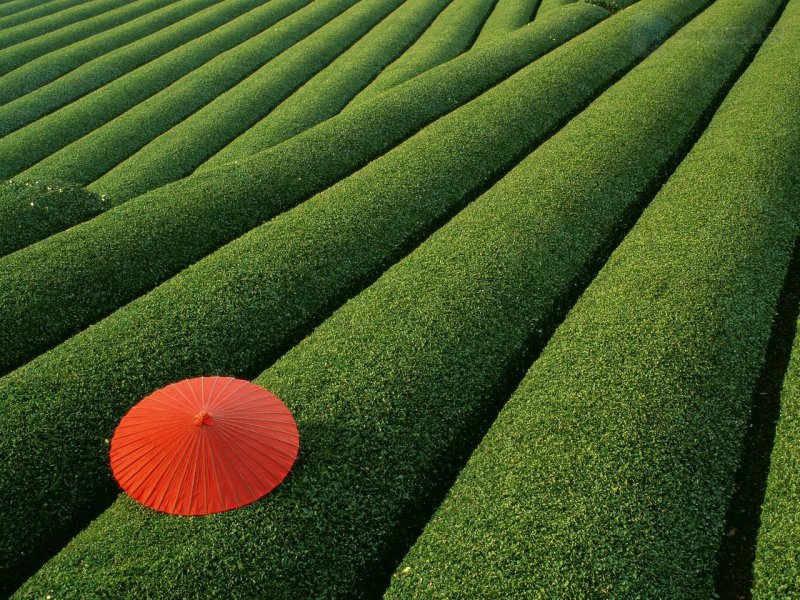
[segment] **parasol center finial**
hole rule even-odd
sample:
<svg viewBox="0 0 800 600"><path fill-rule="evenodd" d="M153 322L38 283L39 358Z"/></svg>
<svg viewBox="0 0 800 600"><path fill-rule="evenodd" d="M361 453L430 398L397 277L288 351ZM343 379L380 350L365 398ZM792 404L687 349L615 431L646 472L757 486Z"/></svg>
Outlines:
<svg viewBox="0 0 800 600"><path fill-rule="evenodd" d="M195 420L194 422L196 426L200 427L204 425L211 425L212 421L211 415L207 411L203 410L194 415Z"/></svg>

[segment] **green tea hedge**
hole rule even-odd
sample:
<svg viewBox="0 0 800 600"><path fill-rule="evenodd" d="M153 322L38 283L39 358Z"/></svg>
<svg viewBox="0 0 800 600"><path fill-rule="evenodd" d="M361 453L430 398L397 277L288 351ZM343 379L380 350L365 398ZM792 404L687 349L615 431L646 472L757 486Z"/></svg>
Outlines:
<svg viewBox="0 0 800 600"><path fill-rule="evenodd" d="M0 78L0 104L5 104L69 73L65 79L73 83L77 80L75 70L89 61L89 69L82 69L85 77L87 72L101 74L100 79L96 76L71 93L65 81L60 80L56 87L62 95L58 103L48 106L49 112L114 79L120 75L208 31L194 25L197 16L204 13L203 9L215 4L217 0L192 0L172 4L124 24L33 60ZM119 55L133 57L127 69L119 70ZM163 43L167 35L172 37L171 43Z"/></svg>
<svg viewBox="0 0 800 600"><path fill-rule="evenodd" d="M190 598L227 593L237 597L373 597L393 557L411 541L446 482L453 476L484 420L492 416L534 338L542 338L558 308L616 232L631 208L646 198L691 136L705 109L736 66L735 58L720 59L708 51L687 69L679 59L687 56L685 37L628 75L500 182L339 311L256 380L284 398L298 419L303 445L296 470L276 493L245 509L191 521L156 515L123 497L23 587L19 597L31 597L54 590L68 595L78 589L95 596L171 595ZM296 297L331 286L383 243L394 243L397 228L410 216L426 210L427 190L418 190L417 201L391 211L347 187L352 177L331 189L341 189L342 201L315 205L316 198L244 237L253 248L274 248L273 238L258 233L289 222L317 223L322 231L344 229L347 248L311 235L293 254L317 274L313 277L279 277L288 287L301 278L311 284ZM600 157L587 151L588 141L599 141ZM348 219L362 220L360 240ZM203 586L197 585L199 573L207 574ZM271 288L276 297L290 288ZM135 589L121 587L135 577ZM374 222L386 224L368 232ZM263 324L262 316L247 322ZM620 124L609 133L609 122Z"/></svg>
<svg viewBox="0 0 800 600"><path fill-rule="evenodd" d="M152 37L130 45L79 68L54 82L0 107L0 134L6 135L41 118L41 122L30 127L16 138L18 147L34 148L47 139L46 132L50 131L53 140L47 151L52 152L87 133L168 86L207 61L266 29L277 20L290 13L297 4L290 2L278 3L261 0L229 0L203 11L185 24L179 23ZM183 39L185 43L141 66L136 66L139 60L174 40L179 42ZM97 88L103 88L70 105L69 100ZM14 78L15 72L0 79L0 93L14 93L2 85L6 78ZM118 69L124 72L108 84L107 77L114 77ZM183 37L194 34L198 38L187 41ZM45 116L62 106L66 106L53 115Z"/></svg>
<svg viewBox="0 0 800 600"><path fill-rule="evenodd" d="M93 216L108 208L106 198L73 184L63 184L52 182L7 181L0 183L0 257L47 237L68 227L77 220L82 220Z"/></svg>
<svg viewBox="0 0 800 600"><path fill-rule="evenodd" d="M296 90L360 39L407 0L359 0L347 11L284 52L237 85L139 149L142 138L122 147L114 141L112 124L104 139L115 148L116 157L133 155L103 175L103 169L111 163L95 168L97 161L88 169L79 166L80 173L89 175L86 183L101 175L89 188L109 194L119 201L131 198L191 174L197 167L260 120ZM101 140L93 139L87 144L77 143L76 148L99 153L94 157L107 155ZM64 176L73 169L74 161L67 157L65 169L57 154L54 158L55 171ZM88 162L73 153L79 164ZM31 172L40 172L36 166Z"/></svg>
<svg viewBox="0 0 800 600"><path fill-rule="evenodd" d="M339 113L355 95L367 85L393 60L415 41L448 2L447 0L408 0L360 39L355 44L276 107L260 121L243 133L198 167L198 171L216 167L232 160L251 155L273 146ZM99 181L96 187L102 187Z"/></svg>
<svg viewBox="0 0 800 600"><path fill-rule="evenodd" d="M69 8L86 0L49 0L43 3L39 0L12 0L0 4L0 29L5 29Z"/></svg>
<svg viewBox="0 0 800 600"><path fill-rule="evenodd" d="M539 5L536 13L535 18L538 19L550 12L554 10L574 3L579 0L542 0Z"/></svg>
<svg viewBox="0 0 800 600"><path fill-rule="evenodd" d="M92 156L101 147L109 153L101 163L101 173L130 154L129 144L139 147L241 81L262 65L345 9L350 0L323 0L319 3L308 0L271 0L260 8L243 15L220 30L197 39L68 105L0 139L0 177L12 177L34 164L40 163L23 177L30 179L54 179L77 182L94 180L93 176L85 175L78 170L82 152ZM35 171L46 172L45 166L72 156L76 163L74 172L65 164L62 173L39 177ZM60 149L64 149L49 162L39 162Z"/></svg>
<svg viewBox="0 0 800 600"><path fill-rule="evenodd" d="M371 83L354 98L353 103L359 103L371 98L455 57L469 49L496 0L453 0L424 33L406 52L386 68Z"/></svg>
<svg viewBox="0 0 800 600"><path fill-rule="evenodd" d="M138 0L134 2L125 2L121 0L94 0L59 14L73 13L72 17L78 17L70 25L53 30L53 23L57 21L57 15L44 17L3 31L0 40L0 76L7 73L31 60L122 24L172 3L176 0ZM91 6L96 17L86 18L87 11Z"/></svg>
<svg viewBox="0 0 800 600"><path fill-rule="evenodd" d="M607 14L597 7L584 7L564 17L512 34L507 41L478 49L399 87L394 93L352 109L276 147L237 164L196 175L137 198L75 228L0 260L0 347L0 373L4 373L79 331L231 240L359 169L422 127L470 99ZM575 50L558 51L527 75L562 86L576 86L572 104L555 104L553 111L525 118L539 125L544 136L554 124L575 111L596 92L580 83L585 71L594 71L591 58L580 56L580 48L603 49L610 57L606 68L586 77L600 87L633 59L630 51L611 52L615 43L629 46L625 33L615 28L578 42ZM555 89L539 91L541 104L548 106ZM574 71L561 70L559 56L576 64Z"/></svg>
<svg viewBox="0 0 800 600"><path fill-rule="evenodd" d="M800 125L798 57L791 42L779 50L765 47L728 96L710 126L574 308L492 426L430 523L398 568L386 599L470 597L543 597L553 592L564 598L713 598L716 557L749 418L752 393L763 363L777 303L800 227L799 189ZM727 12L729 29L698 29L696 41L685 44L687 58L706 39L731 40L730 31L756 32L770 9L762 3L720 0L708 11ZM786 520L775 529L780 537L773 558L789 567L796 545L785 534ZM800 2L793 0L773 35L799 30ZM793 598L797 579L790 566L787 579L763 592L769 598ZM789 499L797 489L776 475L774 480ZM762 13L760 18L731 20L738 14ZM793 500L778 508L796 510Z"/></svg>
<svg viewBox="0 0 800 600"><path fill-rule="evenodd" d="M750 186L766 195L783 196L796 212L800 191L800 108L796 100L800 95L800 18L800 1L791 0L783 18L763 47L760 68L747 74L753 88L759 87L763 117L741 122L747 137L753 138L757 149L749 160L754 166ZM800 491L800 467L798 460L800 433L798 394L800 387L800 335L795 340L790 362L783 384L780 415L776 430L757 541L752 595L755 600L778 600L800 595L800 513L797 502ZM788 174L782 181L774 177L774 172ZM762 124L762 120L769 123L768 127Z"/></svg>
<svg viewBox="0 0 800 600"><path fill-rule="evenodd" d="M498 0L494 8L481 29L475 43L477 45L496 40L505 35L529 23L532 19L539 4L539 0Z"/></svg>
<svg viewBox="0 0 800 600"><path fill-rule="evenodd" d="M666 19L676 27L700 6L680 0L654 0L645 11L637 11L595 34L566 44L567 53L552 53L415 136L355 174L202 260L151 292L0 380L0 453L10 459L0 466L0 513L8 516L0 534L0 565L9 564L15 572L37 564L112 500L114 491L107 474L107 448L104 443L123 412L146 393L169 382L200 373L226 373L247 376L279 356L333 308L377 276L477 192L521 152L545 135L568 107L563 95L565 64L572 64L571 75L581 82L605 72L617 73L638 56L627 43L631 30L649 37L653 20ZM542 108L555 91L560 90L558 108L548 115ZM593 90L579 87L571 102L591 99ZM668 35L660 29L653 41ZM53 419L58 421L58 434L54 436Z"/></svg>
<svg viewBox="0 0 800 600"><path fill-rule="evenodd" d="M772 452L765 500L762 508L760 529L758 534L754 570L753 598L757 600L781 600L798 596L800 589L800 521L796 496L800 491L800 466L798 462L798 449L800 437L800 427L798 423L798 384L800 380L800 338L796 338L782 390L780 419L777 425L775 443Z"/></svg>
<svg viewBox="0 0 800 600"><path fill-rule="evenodd" d="M24 21L10 27L4 28L3 37L0 41L0 49L15 45L35 37L43 35L81 20L85 20L124 5L125 0L92 0L77 3L73 2L67 2L58 6L57 12L49 15L42 5L38 9L44 12L29 15L36 18L28 18Z"/></svg>

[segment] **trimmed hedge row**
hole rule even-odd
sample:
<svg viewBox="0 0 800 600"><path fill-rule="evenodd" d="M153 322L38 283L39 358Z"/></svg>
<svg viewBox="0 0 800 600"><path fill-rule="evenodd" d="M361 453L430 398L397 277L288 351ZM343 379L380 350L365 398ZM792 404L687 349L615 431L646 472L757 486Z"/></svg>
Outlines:
<svg viewBox="0 0 800 600"><path fill-rule="evenodd" d="M236 24L235 32L226 31L225 36L238 34L241 26L251 34L246 40L220 54L216 48L209 60L162 89L152 90L160 78L149 84L145 99L132 107L124 95L133 82L140 82L149 65L122 78L123 84L106 86L0 140L0 176L12 177L28 167L23 176L30 179L54 179L85 184L91 181L139 148L240 82L266 63L348 8L357 0L272 0L257 10L239 17L245 22ZM187 55L181 51L179 61L183 62Z"/></svg>
<svg viewBox="0 0 800 600"><path fill-rule="evenodd" d="M386 598L449 598L455 592L466 597L544 597L555 590L560 598L713 598L715 561L748 421L753 390L761 370L778 300L800 225L798 166L800 162L800 82L795 44L777 51L764 49L728 96L710 126L567 317L480 444L430 523L398 568ZM683 47L688 64L706 40L718 48L737 42L729 31L745 32L752 41L778 3L718 0L713 7L720 28L698 29ZM778 28L799 31L800 2L793 0ZM787 507L796 512L796 488L787 490ZM775 598L789 598L791 588L775 587ZM780 544L779 561L797 547ZM563 261L564 248L554 248L554 260ZM785 583L796 585L796 571ZM591 154L602 146L593 141Z"/></svg>
<svg viewBox="0 0 800 600"><path fill-rule="evenodd" d="M41 182L23 182L7 181L0 184L0 257L47 237L70 226L77 220L81 220L94 216L108 207L106 198L76 185Z"/></svg>
<svg viewBox="0 0 800 600"><path fill-rule="evenodd" d="M745 75L754 97L760 97L762 112L759 119L732 106L730 113L740 119L740 129L751 147L758 148L747 158L751 173L746 181L755 194L761 192L762 196L781 197L796 213L800 189L800 107L797 102L800 90L800 1L791 0L782 19L761 50L761 62ZM800 387L800 334L795 340L791 358L783 384L780 415L776 430L756 547L752 596L756 600L779 600L800 596L800 515L797 500L800 495L800 466L797 461L800 444L800 406L798 402Z"/></svg>
<svg viewBox="0 0 800 600"><path fill-rule="evenodd" d="M797 500L800 489L800 465L798 461L798 451L800 436L798 393L800 386L800 335L795 340L781 395L781 410L773 449L765 499L762 509L760 527L757 542L754 570L753 598L757 600L782 600L800 596L800 521Z"/></svg>
<svg viewBox="0 0 800 600"><path fill-rule="evenodd" d="M475 42L476 45L492 41L525 25L531 21L539 4L539 0L498 0L492 12L487 19Z"/></svg>
<svg viewBox="0 0 800 600"><path fill-rule="evenodd" d="M117 201L123 201L191 174L201 164L256 123L312 77L327 66L407 0L360 0L347 11L265 65L249 77L146 145L125 148L127 159L94 181L90 188L110 195ZM118 149L121 144L112 132L106 139ZM101 156L108 154L104 149L92 147ZM93 167L98 163L96 155L90 161ZM92 169L92 173L102 175L101 169ZM56 167L63 177L67 172ZM70 169L73 162L67 159Z"/></svg>
<svg viewBox="0 0 800 600"><path fill-rule="evenodd" d="M0 565L34 564L113 498L114 490L108 475L106 438L123 412L145 393L167 382L201 372L247 374L277 357L330 310L394 262L522 152L552 130L570 103L582 104L594 95L591 89L577 86L570 97L563 94L570 80L584 83L603 73L612 78L637 58L624 37L635 30L655 41L667 33L651 34L652 20L666 18L675 25L692 10L684 0L653 0L648 11L637 11L588 36L581 36L508 79L476 100L440 120L355 174L202 260L148 294L0 380L0 451L10 459L0 466L0 512L8 517L0 533ZM59 435L52 428L54 415L58 413ZM66 435L71 441L67 447L60 441Z"/></svg>
<svg viewBox="0 0 800 600"><path fill-rule="evenodd" d="M86 0L49 0L43 3L39 0L14 0L5 2L0 5L0 29L4 29L24 23L56 12L79 4Z"/></svg>
<svg viewBox="0 0 800 600"><path fill-rule="evenodd" d="M576 6L574 11L524 29L505 40L471 52L399 87L394 93L352 109L276 147L237 164L199 174L148 193L86 223L0 260L0 366L2 374L79 331L226 243L359 169L422 127L479 94L518 69L608 14L598 7ZM536 68L562 86L577 86L577 93L587 98L593 91L573 82L590 58L577 58L575 72L558 79L558 60ZM567 50L553 55L574 57L578 52ZM599 72L593 76L599 87L604 79ZM598 40L608 39L612 34L600 34ZM560 115L570 114L566 103Z"/></svg>
<svg viewBox="0 0 800 600"><path fill-rule="evenodd" d="M380 75L354 98L352 103L357 104L369 99L459 55L470 48L476 35L493 6L496 0L453 0L424 33L405 53L382 71Z"/></svg>
<svg viewBox="0 0 800 600"><path fill-rule="evenodd" d="M237 52L236 48L264 31L299 8L308 4L310 0L228 0L207 10L211 16L211 25L219 25L208 33L186 43L103 86L107 62L105 57L97 62L99 69L92 62L40 90L0 107L0 174L9 177L88 133L174 83L186 76L191 80L199 76L191 74L214 58L228 51ZM47 114L71 94L81 94L85 85L101 88L51 114ZM131 58L124 47L113 54L121 53L125 65ZM7 135L25 125L29 125L13 135ZM108 60L114 60L115 56L109 55Z"/></svg>
<svg viewBox="0 0 800 600"><path fill-rule="evenodd" d="M189 0L170 4L165 7L142 16L128 23L120 25L110 30L35 59L0 78L0 104L4 104L28 93L58 78L85 63L108 53L125 45L124 51L129 51L131 44L141 48L140 39L160 30L162 35L165 28L217 2L219 0ZM172 44L156 54L141 53L137 66L180 44L182 39L177 37ZM67 95L60 100L62 105L95 88L84 86L80 93L71 96ZM105 72L105 82L110 81L122 72ZM191 39L184 37L183 42ZM101 59L97 62L108 62ZM180 24L177 29L181 30Z"/></svg>
<svg viewBox="0 0 800 600"><path fill-rule="evenodd" d="M135 581L131 593L146 597L218 595L224 590L236 597L372 597L395 553L413 540L417 529L475 439L479 424L492 415L527 347L607 240L684 145L706 104L725 82L717 69L735 70L735 63L710 55L685 69L679 60L658 60L633 72L543 146L526 161L292 349L255 381L275 391L295 413L304 442L296 469L277 492L245 509L191 521L160 516L123 497L23 587L19 597L33 597L50 589L115 597L126 592L118 582ZM276 258L261 286L279 298L284 292L303 299L338 286L366 262L383 261L378 248L398 244L398 231L418 214L431 215L430 192L422 186L402 203L376 205L375 194L349 185L358 175L332 187L339 190L338 201L317 202L329 191L244 237L253 253L274 247L277 240L304 240L276 249ZM247 315L232 306L230 312L261 328L272 317ZM560 160L589 157L599 135L603 156L581 163ZM314 223L320 233L307 238L292 222ZM424 181L428 171L412 164L407 181ZM657 95L642 97L642 90L655 88L668 94L667 110ZM241 257L238 241L220 252ZM676 12L690 8L678 2L659 4ZM205 573L204 587L198 586L198 573ZM610 134L607 124L620 122L624 121ZM328 232L343 231L334 243ZM278 320L292 318L281 308ZM699 96L688 95L701 82ZM686 57L685 44L674 54Z"/></svg>
<svg viewBox="0 0 800 600"><path fill-rule="evenodd" d="M199 166L197 170L203 170L254 154L271 147L339 113L353 97L392 61L417 39L450 0L409 0L330 64L274 109L264 118Z"/></svg>
<svg viewBox="0 0 800 600"><path fill-rule="evenodd" d="M48 157L20 174L23 177L74 181L85 185L97 180L161 136L167 139L199 122L205 122L207 114L216 123L229 123L233 128L242 120L254 118L249 112L242 110L245 105L256 113L260 105L258 101L268 102L268 98L261 98L257 83L275 80L263 74L269 73L279 81L282 74L275 65L287 67L287 77L294 74L288 67L300 62L300 67L312 68L319 57L309 53L304 64L302 48L307 48L328 31L331 25L338 28L343 19L354 26L364 12L374 15L369 9L374 3L399 3L403 0L371 0L367 8L357 0L320 0L308 4L257 36L218 57L130 110ZM213 144L214 138L203 136L199 150ZM175 158L168 153L162 156L164 173L168 172L168 161Z"/></svg>
<svg viewBox="0 0 800 600"><path fill-rule="evenodd" d="M542 0L537 10L535 18L537 19L555 9L557 9L574 3L579 0Z"/></svg>
<svg viewBox="0 0 800 600"><path fill-rule="evenodd" d="M64 8L53 14L45 15L39 15L35 18L5 29L0 40L0 49L5 48L48 33L83 20L87 20L95 16L125 5L127 0L91 0L87 2L82 2L77 5L71 4L65 4Z"/></svg>
<svg viewBox="0 0 800 600"><path fill-rule="evenodd" d="M70 25L52 31L52 22L56 20L54 16L47 16L30 23L5 30L0 38L0 75L7 73L27 62L45 54L82 40L89 37L173 3L176 0L137 0L133 2L125 2L121 0L96 0L63 12L84 11L94 5L103 7L102 14L90 18L84 17Z"/></svg>

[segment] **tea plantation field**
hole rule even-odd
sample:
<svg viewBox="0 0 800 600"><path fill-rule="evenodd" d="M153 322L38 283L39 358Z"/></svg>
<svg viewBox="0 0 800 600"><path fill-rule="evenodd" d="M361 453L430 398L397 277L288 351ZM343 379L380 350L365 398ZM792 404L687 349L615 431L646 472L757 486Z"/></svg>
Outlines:
<svg viewBox="0 0 800 600"><path fill-rule="evenodd" d="M800 599L800 66L800 0L0 0L0 596L21 599L290 599L343 598L432 599ZM181 517L155 512L122 493L109 467L109 442L122 416L143 397L170 383L206 374L249 379L275 393L295 415L300 436L300 456L284 483L252 505L206 516Z"/></svg>

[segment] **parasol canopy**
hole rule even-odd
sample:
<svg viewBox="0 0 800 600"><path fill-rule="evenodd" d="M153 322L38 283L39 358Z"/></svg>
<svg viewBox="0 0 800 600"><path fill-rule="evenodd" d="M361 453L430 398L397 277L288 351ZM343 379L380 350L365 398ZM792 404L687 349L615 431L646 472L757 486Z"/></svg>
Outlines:
<svg viewBox="0 0 800 600"><path fill-rule="evenodd" d="M180 515L203 515L237 508L259 499L280 484L293 466L299 449L299 434L293 417L288 409L274 394L253 383L228 377L197 377L169 385L142 399L121 420L111 441L110 454L112 472L122 488L137 501L157 511Z"/></svg>

